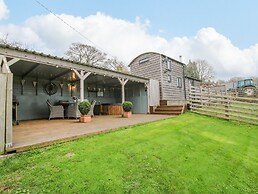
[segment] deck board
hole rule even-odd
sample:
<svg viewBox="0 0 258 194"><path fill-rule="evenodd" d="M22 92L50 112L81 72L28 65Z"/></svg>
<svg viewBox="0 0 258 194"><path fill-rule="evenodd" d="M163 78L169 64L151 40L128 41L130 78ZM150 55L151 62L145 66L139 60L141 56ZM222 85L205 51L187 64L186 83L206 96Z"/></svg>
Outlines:
<svg viewBox="0 0 258 194"><path fill-rule="evenodd" d="M77 120L65 119L41 120L21 121L19 125L13 127L13 146L6 151L9 152L18 152L49 145L56 143L68 141L90 135L95 134L101 133L120 128L138 124L143 123L169 118L172 116L164 115L140 114L135 114L130 118L123 118L119 115L113 115L97 116L93 117L92 122L88 123L81 123Z"/></svg>

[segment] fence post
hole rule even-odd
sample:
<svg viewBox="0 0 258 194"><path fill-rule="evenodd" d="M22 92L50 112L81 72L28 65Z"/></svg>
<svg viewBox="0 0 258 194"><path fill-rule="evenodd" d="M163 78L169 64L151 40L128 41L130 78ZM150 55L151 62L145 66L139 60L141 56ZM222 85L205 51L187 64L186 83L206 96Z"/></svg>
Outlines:
<svg viewBox="0 0 258 194"><path fill-rule="evenodd" d="M200 96L201 108L203 108L203 101L202 103L203 95L203 89L204 88L200 87Z"/></svg>
<svg viewBox="0 0 258 194"><path fill-rule="evenodd" d="M211 104L210 96L211 98L210 93L210 88L208 88L208 100L209 98L208 102L208 106L212 106L211 105L210 102Z"/></svg>
<svg viewBox="0 0 258 194"><path fill-rule="evenodd" d="M191 105L192 101L191 94L191 87L192 87L189 83L190 88L189 86L189 97L188 95L189 103L189 108L191 112Z"/></svg>
<svg viewBox="0 0 258 194"><path fill-rule="evenodd" d="M226 118L229 118L229 110L228 97L224 97L225 101L226 99L225 106L225 114Z"/></svg>
<svg viewBox="0 0 258 194"><path fill-rule="evenodd" d="M197 108L196 107L194 104L195 104L194 100L196 100L195 96L196 98L195 92L196 94L196 88L193 86L189 87L192 89L190 89L191 101L190 106L190 110L193 111L192 107L193 108Z"/></svg>

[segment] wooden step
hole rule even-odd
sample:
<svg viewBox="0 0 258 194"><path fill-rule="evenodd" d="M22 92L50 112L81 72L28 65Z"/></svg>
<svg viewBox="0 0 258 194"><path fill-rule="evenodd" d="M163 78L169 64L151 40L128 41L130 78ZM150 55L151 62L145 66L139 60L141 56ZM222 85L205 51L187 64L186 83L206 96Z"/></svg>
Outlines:
<svg viewBox="0 0 258 194"><path fill-rule="evenodd" d="M177 107L181 107L182 109L183 105L161 105L157 107L172 107L170 108Z"/></svg>
<svg viewBox="0 0 258 194"><path fill-rule="evenodd" d="M167 104L167 100L160 100L160 104L162 107L162 105L166 106Z"/></svg>
<svg viewBox="0 0 258 194"><path fill-rule="evenodd" d="M167 111L181 111L183 108L183 106L172 106L174 107L170 106L159 106L154 110Z"/></svg>
<svg viewBox="0 0 258 194"><path fill-rule="evenodd" d="M166 113L171 112L177 112L181 113L182 112L182 108L181 110L167 110L161 109L157 109L153 112L162 112Z"/></svg>
<svg viewBox="0 0 258 194"><path fill-rule="evenodd" d="M158 112L160 111L156 112L156 111L153 113L151 114L156 114L169 115L179 115L182 113L180 112Z"/></svg>
<svg viewBox="0 0 258 194"><path fill-rule="evenodd" d="M160 106L158 106L153 110L152 114L158 114L175 115L180 115L182 112L184 108L185 107L181 104L169 105L167 105L167 101L165 100L161 100L160 102Z"/></svg>

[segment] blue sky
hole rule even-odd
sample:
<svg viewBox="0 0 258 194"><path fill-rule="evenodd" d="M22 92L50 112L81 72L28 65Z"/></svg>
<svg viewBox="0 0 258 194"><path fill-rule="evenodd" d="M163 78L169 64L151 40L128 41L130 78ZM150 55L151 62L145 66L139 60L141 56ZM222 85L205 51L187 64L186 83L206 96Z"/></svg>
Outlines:
<svg viewBox="0 0 258 194"><path fill-rule="evenodd" d="M148 31L152 34L159 34L169 39L178 36L193 36L201 27L212 27L227 37L237 46L241 48L247 47L258 42L258 16L257 12L258 4L258 0L183 0L179 1L169 0L129 0L131 1L111 0L106 1L100 0L91 1L87 0L50 0L46 0L41 2L56 13L60 14L64 13L83 17L94 14L99 11L111 16L131 21L134 21L136 17L140 17L143 20L148 20L152 23ZM10 18L4 22L18 24L30 17L36 15L46 14L46 11L33 0L19 1L23 3L17 3L17 0L8 0L6 3L12 12Z"/></svg>
<svg viewBox="0 0 258 194"><path fill-rule="evenodd" d="M258 75L258 16L257 12L258 0L183 0L179 1L169 0L130 0L125 1L113 0L83 0L37 0L39 1L78 30L85 36L108 53L127 63L139 54L149 51L154 51L163 53L175 58L182 54L184 62L199 58L207 60L214 67L217 79L228 79L229 77L238 76L248 77ZM63 55L72 42L82 42L89 45L88 42L70 29L43 8L34 0L26 0L22 1L12 0L0 0L0 29L0 36L8 35L10 39L19 41L37 50L57 55ZM1 5L5 4L5 7L1 9ZM6 14L1 10L7 10Z"/></svg>

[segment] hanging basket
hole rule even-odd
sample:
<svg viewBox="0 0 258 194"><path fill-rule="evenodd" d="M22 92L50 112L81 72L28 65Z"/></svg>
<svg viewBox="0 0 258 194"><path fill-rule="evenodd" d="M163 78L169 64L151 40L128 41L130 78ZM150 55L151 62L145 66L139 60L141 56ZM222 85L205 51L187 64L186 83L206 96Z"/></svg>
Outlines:
<svg viewBox="0 0 258 194"><path fill-rule="evenodd" d="M44 87L45 91L49 96L53 95L57 92L58 88L57 85L51 82L49 83L47 83Z"/></svg>

